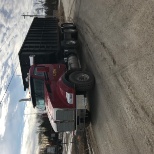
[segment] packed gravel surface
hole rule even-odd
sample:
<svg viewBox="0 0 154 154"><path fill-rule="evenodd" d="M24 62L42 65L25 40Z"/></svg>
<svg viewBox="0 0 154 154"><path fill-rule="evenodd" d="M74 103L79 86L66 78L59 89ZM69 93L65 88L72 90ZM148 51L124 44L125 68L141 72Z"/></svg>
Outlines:
<svg viewBox="0 0 154 154"><path fill-rule="evenodd" d="M105 0L62 0L64 5L65 19L68 22L74 22L77 26L79 32L80 52L81 52L82 64L84 68L90 70L95 76L95 88L90 92L89 99L90 109L92 116L91 128L95 138L99 152L103 154L154 154L154 77L154 31L153 27L154 23L153 17L154 17L154 0L141 0L135 1L125 0L121 1Z"/></svg>

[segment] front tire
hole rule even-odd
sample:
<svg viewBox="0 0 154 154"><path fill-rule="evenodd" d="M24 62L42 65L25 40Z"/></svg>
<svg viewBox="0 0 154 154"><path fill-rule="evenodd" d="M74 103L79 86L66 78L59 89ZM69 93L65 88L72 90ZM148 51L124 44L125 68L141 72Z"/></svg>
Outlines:
<svg viewBox="0 0 154 154"><path fill-rule="evenodd" d="M81 92L86 92L90 90L90 88L91 90L94 84L94 77L90 72L84 71L76 71L72 73L69 75L69 81L75 85L75 87L76 91Z"/></svg>

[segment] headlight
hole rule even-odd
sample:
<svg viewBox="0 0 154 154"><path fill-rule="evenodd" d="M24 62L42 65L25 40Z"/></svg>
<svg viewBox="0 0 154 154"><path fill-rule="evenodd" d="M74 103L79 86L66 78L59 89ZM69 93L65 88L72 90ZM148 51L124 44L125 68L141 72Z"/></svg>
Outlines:
<svg viewBox="0 0 154 154"><path fill-rule="evenodd" d="M67 101L69 104L73 104L73 94L71 93L66 92L66 95Z"/></svg>

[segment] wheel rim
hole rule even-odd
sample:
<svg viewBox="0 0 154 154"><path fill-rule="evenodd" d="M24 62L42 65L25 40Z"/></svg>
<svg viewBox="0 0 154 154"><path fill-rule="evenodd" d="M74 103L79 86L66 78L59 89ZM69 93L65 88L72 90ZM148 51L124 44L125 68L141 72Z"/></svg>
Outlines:
<svg viewBox="0 0 154 154"><path fill-rule="evenodd" d="M89 75L88 75L84 73L81 73L77 75L76 78L78 81L84 81L82 82L89 80Z"/></svg>

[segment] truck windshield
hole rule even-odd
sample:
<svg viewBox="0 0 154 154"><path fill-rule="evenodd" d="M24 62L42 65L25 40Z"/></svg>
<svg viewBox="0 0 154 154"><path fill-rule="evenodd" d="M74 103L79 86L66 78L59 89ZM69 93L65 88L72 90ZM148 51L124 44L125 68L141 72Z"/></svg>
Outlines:
<svg viewBox="0 0 154 154"><path fill-rule="evenodd" d="M45 108L44 95L44 81L39 79L33 79L34 87L34 93L36 101L36 107L42 110L46 109Z"/></svg>

